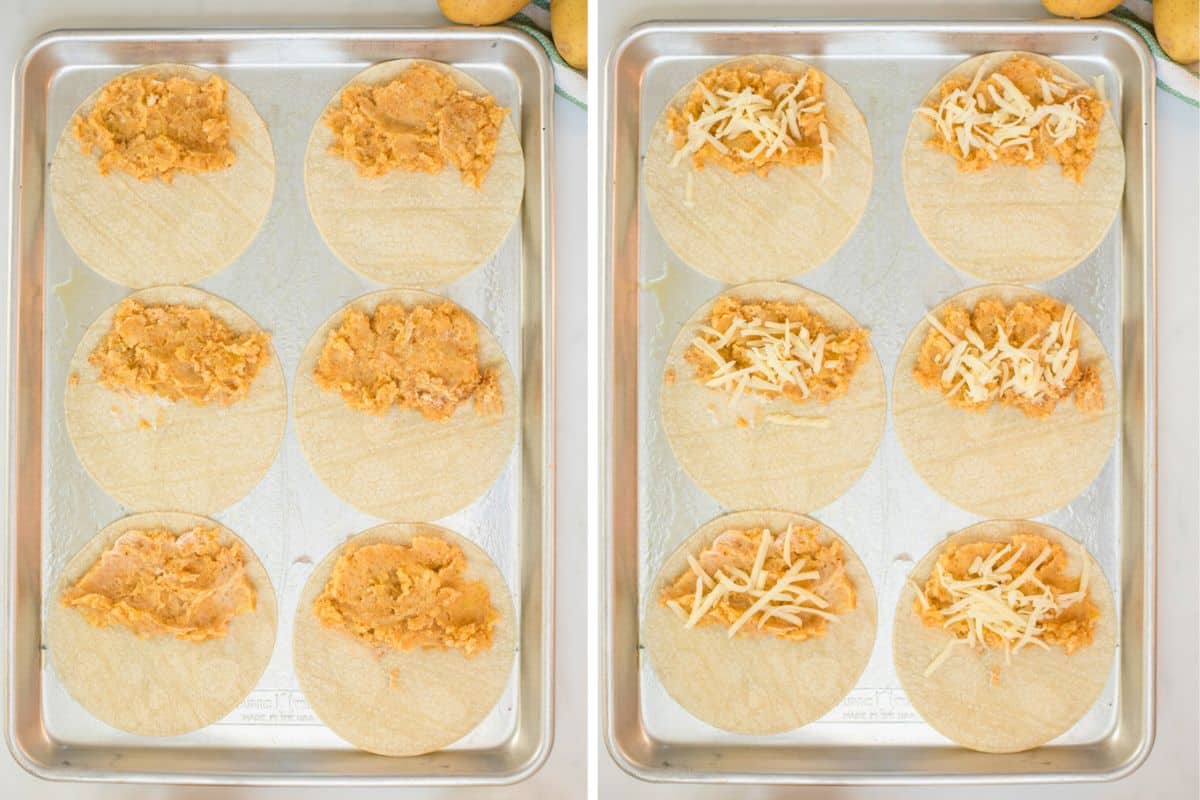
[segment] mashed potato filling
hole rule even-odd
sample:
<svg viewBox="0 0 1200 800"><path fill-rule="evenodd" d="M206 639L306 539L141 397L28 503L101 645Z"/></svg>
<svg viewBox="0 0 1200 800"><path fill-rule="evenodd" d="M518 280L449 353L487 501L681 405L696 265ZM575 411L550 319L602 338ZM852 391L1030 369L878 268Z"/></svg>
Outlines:
<svg viewBox="0 0 1200 800"><path fill-rule="evenodd" d="M731 404L746 393L772 398L785 397L797 403L813 399L826 403L848 393L852 377L870 354L869 333L863 328L835 330L805 306L774 301L745 301L732 296L722 296L714 302L708 325L703 326L683 357L696 368L695 378L707 386L729 393Z"/></svg>
<svg viewBox="0 0 1200 800"><path fill-rule="evenodd" d="M1017 534L1004 542L984 541L945 547L923 587L918 587L913 609L925 625L946 629L955 637L926 671L926 676L935 671L956 644L964 643L975 649L1002 648L1008 658L1030 645L1046 649L1059 645L1069 655L1093 642L1099 611L1088 595L1088 558L1084 553L1083 570L1077 578L1066 575L1067 555L1060 545L1034 534Z"/></svg>
<svg viewBox="0 0 1200 800"><path fill-rule="evenodd" d="M198 405L216 404L228 406L246 397L255 378L270 358L269 335L262 331L237 333L205 308L182 305L147 306L134 299L127 299L117 308L110 330L87 359L99 372L99 382L109 389L156 395L172 401L186 399Z"/></svg>
<svg viewBox="0 0 1200 800"><path fill-rule="evenodd" d="M95 627L124 625L140 638L167 636L197 642L224 637L234 616L255 610L256 593L247 576L242 549L238 543L222 544L219 529L198 527L181 534L161 529L130 530L122 534L78 581L66 589L59 600L64 607L77 609Z"/></svg>
<svg viewBox="0 0 1200 800"><path fill-rule="evenodd" d="M357 84L344 89L337 104L326 113L323 120L335 136L328 152L353 162L362 177L379 177L395 169L436 174L451 164L459 169L463 183L479 189L493 162L501 126L510 109L499 106L491 96L481 96L459 89L452 78L440 70L425 64L415 64L389 83L381 85Z"/></svg>
<svg viewBox="0 0 1200 800"><path fill-rule="evenodd" d="M340 555L323 590L314 603L314 613L323 626L344 631L370 646L403 650L418 648L443 650L456 649L468 657L490 647L499 614L491 604L488 588L483 582L463 579L467 559L461 548L437 537L417 536L408 544L377 543L358 547Z"/></svg>
<svg viewBox="0 0 1200 800"><path fill-rule="evenodd" d="M770 635L781 639L797 641L823 636L836 616L855 609L856 590L847 576L840 542L835 540L823 546L818 540L819 528L811 525L790 525L778 535L766 528L732 529L723 532L696 556L688 556L690 567L661 592L659 602L675 611L688 628L710 624L727 625L729 636Z"/></svg>
<svg viewBox="0 0 1200 800"><path fill-rule="evenodd" d="M1044 295L1031 302L1019 301L1010 308L997 299L983 299L970 311L953 303L945 308L940 321L927 314L931 328L921 347L913 375L921 386L941 392L951 405L974 411L986 410L993 402L1017 408L1030 417L1049 417L1063 398L1073 395L1077 409L1088 414L1103 410L1104 398L1098 368L1080 363L1078 317L1072 308Z"/></svg>
<svg viewBox="0 0 1200 800"><path fill-rule="evenodd" d="M147 75L120 77L104 85L93 108L73 120L72 131L84 155L99 152L98 167L103 176L116 169L143 181L158 178L169 185L177 173L192 174L224 169L233 165L236 156L230 145L230 120L226 101L228 88L224 80L216 76L200 81L179 77L162 79Z"/></svg>
<svg viewBox="0 0 1200 800"><path fill-rule="evenodd" d="M935 133L929 145L954 157L961 172L979 172L996 163L1039 168L1049 159L1059 162L1063 175L1079 183L1094 157L1100 126L1108 106L1095 89L1076 85L1032 59L1017 56L1000 65L995 71L985 77L982 66L972 80L950 79L941 86L938 100L917 110L930 121Z"/></svg>
<svg viewBox="0 0 1200 800"><path fill-rule="evenodd" d="M753 172L765 177L773 166L798 166L821 163L826 174L834 149L829 139L824 92L824 75L811 68L802 74L744 66L735 68L717 67L700 75L691 93L680 108L672 107L667 110L666 123L674 135L677 151L673 165L690 155L693 167L699 169L710 163L738 174Z"/></svg>
<svg viewBox="0 0 1200 800"><path fill-rule="evenodd" d="M428 419L438 421L449 419L460 405L471 398L476 413L487 418L501 415L504 406L496 369L480 370L477 324L465 311L449 301L431 305L418 305L408 309L397 303L380 303L370 315L354 308L347 311L338 327L329 334L315 367L314 380L321 389L338 392L352 409L382 415L393 406L415 410Z"/></svg>

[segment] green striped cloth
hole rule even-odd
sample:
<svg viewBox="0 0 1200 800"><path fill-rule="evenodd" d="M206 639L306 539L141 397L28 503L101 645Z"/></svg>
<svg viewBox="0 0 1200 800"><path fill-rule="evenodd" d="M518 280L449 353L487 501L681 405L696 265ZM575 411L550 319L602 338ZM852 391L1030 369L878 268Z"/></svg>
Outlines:
<svg viewBox="0 0 1200 800"><path fill-rule="evenodd" d="M538 41L545 50L553 65L556 93L577 106L586 110L587 106L587 78L585 74L575 69L565 62L557 50L550 33L549 0L534 0L504 24L523 31Z"/></svg>
<svg viewBox="0 0 1200 800"><path fill-rule="evenodd" d="M1129 0L1124 4L1105 16L1128 26L1141 36L1155 57L1158 88L1194 107L1200 108L1200 72L1197 68L1197 63L1182 65L1171 60L1163 51L1155 36L1152 24L1152 7L1151 0Z"/></svg>

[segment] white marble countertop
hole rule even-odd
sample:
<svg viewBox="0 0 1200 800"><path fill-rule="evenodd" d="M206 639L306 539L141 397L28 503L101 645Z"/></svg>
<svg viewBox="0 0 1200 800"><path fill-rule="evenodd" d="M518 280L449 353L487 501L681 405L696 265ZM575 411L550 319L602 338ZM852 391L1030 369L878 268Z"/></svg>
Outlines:
<svg viewBox="0 0 1200 800"><path fill-rule="evenodd" d="M528 781L511 787L476 789L357 790L354 798L516 798L535 795L547 800L582 797L585 778L586 674L586 558L583 443L585 424L586 363L579 357L586 348L586 248L586 116L583 110L556 96L555 109L555 206L557 233L556 252L558 281L557 306L577 313L559 313L557 373L559 420L557 591L556 740L547 764ZM0 219L9 219L8 157L11 78L14 64L34 37L52 29L71 27L162 27L232 25L292 25L383 26L447 24L432 0L337 0L172 0L5 0L0 3L0 105L5 119L0 136L0 152L5 153L5 178L0 196ZM329 800L345 796L346 789L286 789L134 786L44 782L22 771L6 748L0 748L0 798L7 800L168 800L210 798L217 800ZM7 327L0 335L0 374L6 375ZM0 642L7 640L0 620Z"/></svg>
<svg viewBox="0 0 1200 800"><path fill-rule="evenodd" d="M1200 113L1160 90L1157 99L1157 299L1159 316L1158 555L1159 576L1157 741L1145 765L1124 780L1103 784L960 787L716 787L644 783L627 776L604 751L597 756L600 797L619 797L623 800L818 798L825 800L904 800L956 800L966 794L974 800L1021 798L1157 798L1181 800L1198 796L1197 637L1198 596L1194 570L1199 558L1197 487L1200 483L1197 418L1200 329L1197 325L1200 261L1200 124ZM794 0L653 0L602 0L603 13L598 21L599 52L606 53L633 25L646 20L836 17L981 18L1042 18L1046 12L1036 0L958 0L954 2L798 2Z"/></svg>

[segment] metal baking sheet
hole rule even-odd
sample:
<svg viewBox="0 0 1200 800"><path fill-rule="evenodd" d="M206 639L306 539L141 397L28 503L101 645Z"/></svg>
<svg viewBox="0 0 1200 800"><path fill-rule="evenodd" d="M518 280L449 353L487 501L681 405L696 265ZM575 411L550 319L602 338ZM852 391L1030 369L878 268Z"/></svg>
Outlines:
<svg viewBox="0 0 1200 800"><path fill-rule="evenodd" d="M9 292L12 378L9 428L8 601L8 741L20 764L45 778L205 783L336 784L458 784L515 782L535 771L548 753L551 736L553 514L552 287L550 187L552 82L550 65L539 45L522 33L505 29L69 31L47 34L33 45L15 72L13 226ZM126 513L85 474L64 431L62 401L68 362L87 325L128 291L103 279L78 260L58 229L44 191L48 157L77 104L109 78L137 65L167 61L198 64L221 74L245 91L269 126L276 154L277 180L273 206L258 237L237 261L198 286L234 301L270 332L291 387L301 351L315 329L347 301L378 287L352 273L326 248L311 220L303 191L303 158L310 132L328 100L344 82L373 62L412 56L450 62L478 79L512 112L527 162L524 204L518 223L496 256L469 276L437 291L472 311L496 334L519 380L522 409L519 443L498 482L472 506L439 522L481 545L498 564L515 599L520 627L514 676L497 706L473 732L445 751L412 758L384 758L353 749L321 724L307 706L291 668L292 619L300 592L315 563L348 536L380 522L345 505L314 476L303 456L290 421L280 454L261 483L244 499L215 517L247 540L267 567L280 603L278 635L272 660L254 692L225 720L187 735L162 740L125 735L99 722L67 695L43 655L41 610L51 581L70 556L104 525Z"/></svg>
<svg viewBox="0 0 1200 800"><path fill-rule="evenodd" d="M1140 39L1125 28L1105 21L1009 22L651 23L633 30L610 55L604 85L601 317L600 530L604 532L602 576L605 734L607 746L622 768L645 779L724 782L837 783L997 782L1112 779L1130 772L1146 757L1153 739L1154 574L1154 333L1152 240L1154 64ZM989 755L958 748L921 721L909 704L892 667L890 644L899 589L916 560L945 536L979 519L940 500L908 465L889 417L880 450L868 471L846 495L813 515L846 537L868 566L878 597L879 624L874 654L859 683L844 701L821 720L792 733L768 737L730 735L696 720L669 698L639 650L639 621L647 587L667 554L700 525L724 511L678 469L660 424L658 396L665 355L681 324L722 286L679 262L661 240L640 196L639 167L651 129L672 95L699 72L727 58L758 53L794 55L826 71L848 91L868 120L876 173L868 211L849 241L828 262L794 280L833 298L870 329L890 386L901 345L925 312L976 281L943 263L922 238L909 214L902 187L900 154L913 109L946 71L973 54L1010 48L1051 54L1084 76L1103 75L1127 151L1127 178L1122 214L1104 242L1082 265L1038 287L1075 305L1097 329L1120 377L1123 417L1118 443L1100 476L1078 500L1042 519L1081 539L1098 558L1116 589L1121 617L1118 653L1111 679L1093 708L1075 727L1045 747L1021 754Z"/></svg>

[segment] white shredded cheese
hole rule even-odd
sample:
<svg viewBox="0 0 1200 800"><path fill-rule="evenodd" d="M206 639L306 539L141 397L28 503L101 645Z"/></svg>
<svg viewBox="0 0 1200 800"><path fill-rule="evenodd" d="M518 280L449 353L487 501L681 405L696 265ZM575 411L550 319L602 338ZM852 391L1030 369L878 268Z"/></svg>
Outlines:
<svg viewBox="0 0 1200 800"><path fill-rule="evenodd" d="M782 426L791 427L828 428L830 424L830 420L828 417L804 416L782 413L768 413L764 418L766 422Z"/></svg>
<svg viewBox="0 0 1200 800"><path fill-rule="evenodd" d="M1002 148L1024 148L1023 159L1030 160L1034 155L1034 131L1042 125L1055 146L1075 137L1084 121L1079 109L1080 101L1088 96L1085 88L1073 86L1056 74L1052 80L1040 79L1041 103L1036 106L1010 79L996 71L984 79L982 65L966 89L955 89L940 100L936 108L922 106L916 111L927 118L944 141L955 144L964 158L981 149L992 160L998 160ZM1101 82L1097 87L1103 98Z"/></svg>
<svg viewBox="0 0 1200 800"><path fill-rule="evenodd" d="M737 92L721 89L713 91L698 83L705 96L700 113L691 117L686 128L686 141L673 157L671 165L676 165L708 144L722 154L732 154L749 162L787 152L803 139L800 122L803 115L815 115L823 110L824 102L817 98L799 99L811 73L810 69L792 83L781 84L774 89L774 97L765 97L746 87ZM822 180L829 176L831 160L837 149L830 143L827 127L822 123L819 129L822 154ZM748 132L756 143L748 150L737 146L737 140Z"/></svg>
<svg viewBox="0 0 1200 800"><path fill-rule="evenodd" d="M1037 403L1052 389L1062 391L1079 364L1079 350L1074 340L1078 317L1072 306L1066 306L1060 319L1051 323L1045 332L1020 343L1010 341L1002 325L997 322L997 340L991 347L986 347L978 331L968 326L961 338L952 333L931 314L925 315L929 324L951 344L951 350L936 360L937 365L944 368L939 380L945 395L954 397L961 389L965 398L973 403L987 403L1010 390L1018 396Z"/></svg>
<svg viewBox="0 0 1200 800"><path fill-rule="evenodd" d="M668 600L666 604L684 621L686 629L695 627L723 596L739 594L752 598L752 602L729 627L727 635L731 638L758 614L756 627L761 630L770 619L779 619L797 626L803 625L802 615L812 615L838 622L836 615L828 611L829 602L813 590L821 587L813 583L822 577L819 570L809 568L805 558L793 558L793 529L790 524L781 537L775 538L768 528L762 529L754 559L749 573L735 567L729 568L729 574L719 569L710 576L694 556L688 556L689 567L697 579L689 613L678 600ZM788 569L768 588L766 584L771 574L763 567L772 549L781 552Z"/></svg>
<svg viewBox="0 0 1200 800"><path fill-rule="evenodd" d="M1074 592L1057 594L1036 576L1036 571L1053 553L1049 545L1017 576L1011 570L1022 554L1024 545L1015 550L1010 542L995 549L986 559L976 558L962 580L946 573L939 562L934 565L934 578L950 598L949 604L941 610L945 618L944 629L966 623L966 636L957 634L931 662L924 672L925 676L932 675L950 656L955 645L962 642L975 649L988 646L984 633L990 633L999 639L1007 660L1027 646L1050 647L1039 637L1045 630L1040 623L1055 617L1087 597L1088 555L1083 553L1079 589ZM923 589L912 583L923 608L929 609L930 605Z"/></svg>
<svg viewBox="0 0 1200 800"><path fill-rule="evenodd" d="M810 381L826 367L837 370L841 365L840 361L826 359L827 334L822 333L815 336L802 324L793 322L748 321L736 315L723 333L704 325L691 344L715 364L715 371L705 382L705 386L730 392L730 406L747 390L781 395L788 386L795 386L802 400L811 396ZM750 361L749 365L738 369L736 363L722 356L719 351L735 341L741 354ZM768 415L767 420L776 424L815 425L820 424L800 421L805 418L782 419L791 415Z"/></svg>
<svg viewBox="0 0 1200 800"><path fill-rule="evenodd" d="M827 125L823 122L820 122L818 128L820 139L820 145L822 152L822 172L821 181L825 180L830 176L832 156L836 153L836 148L830 141Z"/></svg>
<svg viewBox="0 0 1200 800"><path fill-rule="evenodd" d="M928 677L934 673L950 656L954 648L963 641L956 638L948 641L946 645L923 672L924 677Z"/></svg>

